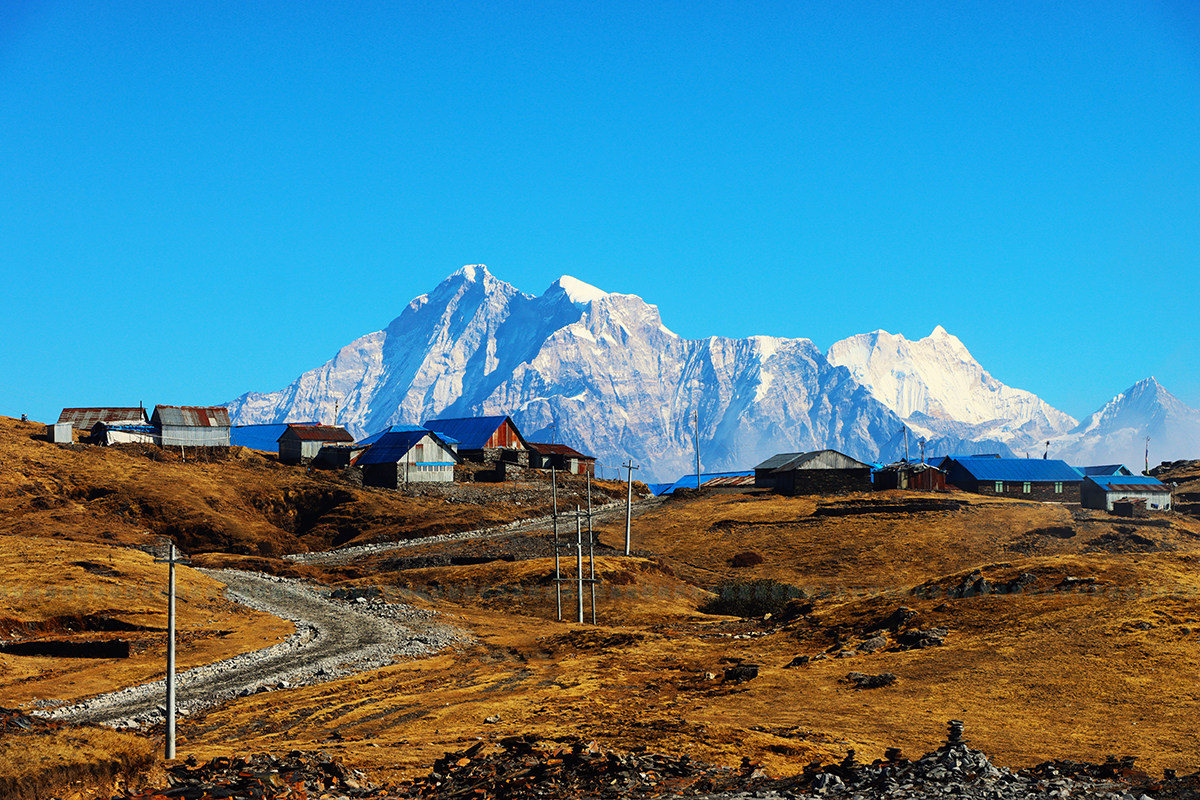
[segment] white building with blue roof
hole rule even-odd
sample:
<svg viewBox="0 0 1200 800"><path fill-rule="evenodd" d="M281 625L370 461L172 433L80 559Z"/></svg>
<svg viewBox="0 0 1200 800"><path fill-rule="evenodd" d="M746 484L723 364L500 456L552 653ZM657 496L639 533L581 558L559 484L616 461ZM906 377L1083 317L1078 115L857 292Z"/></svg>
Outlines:
<svg viewBox="0 0 1200 800"><path fill-rule="evenodd" d="M453 482L455 466L458 459L451 445L435 432L415 426L392 426L361 441L359 445L369 445L354 463L362 469L364 486L398 489L415 483L438 483Z"/></svg>

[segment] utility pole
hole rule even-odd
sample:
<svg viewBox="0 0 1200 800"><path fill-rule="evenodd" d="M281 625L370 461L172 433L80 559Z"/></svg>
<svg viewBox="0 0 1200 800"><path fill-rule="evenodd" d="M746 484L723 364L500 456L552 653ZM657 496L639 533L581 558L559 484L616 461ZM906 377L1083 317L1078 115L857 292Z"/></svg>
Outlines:
<svg viewBox="0 0 1200 800"><path fill-rule="evenodd" d="M577 504L575 512L577 533L577 622L581 624L584 623L583 585L584 581L583 572L582 537L580 506Z"/></svg>
<svg viewBox="0 0 1200 800"><path fill-rule="evenodd" d="M1148 448L1149 442L1151 437L1146 437L1145 442L1146 443L1145 450L1145 465L1143 475L1149 475L1148 456Z"/></svg>
<svg viewBox="0 0 1200 800"><path fill-rule="evenodd" d="M627 490L627 511L625 537L625 556L631 555L631 513L632 491L632 471L636 469L640 469L640 466L634 466L630 458L627 463L621 466L628 470Z"/></svg>
<svg viewBox="0 0 1200 800"><path fill-rule="evenodd" d="M594 547L595 539L593 530L592 517L591 476L590 471L587 476L588 527L589 543L590 587L592 619L592 624L596 626L596 582L594 556Z"/></svg>
<svg viewBox="0 0 1200 800"><path fill-rule="evenodd" d="M168 546L168 557L164 559L155 559L155 563L167 563L169 567L168 590L168 638L166 683L166 711L165 758L172 761L175 757L176 731L175 645L176 616L175 605L176 582L175 565L180 562L176 559L175 545L171 541Z"/></svg>
<svg viewBox="0 0 1200 800"><path fill-rule="evenodd" d="M696 467L697 489L701 489L700 464L699 441L700 433L698 419L698 410L694 412L695 426L695 455Z"/></svg>
<svg viewBox="0 0 1200 800"><path fill-rule="evenodd" d="M556 474L553 459L551 463L552 483L552 511L555 563L555 580L557 615L558 621L562 621L562 607L560 562L557 503L556 492Z"/></svg>

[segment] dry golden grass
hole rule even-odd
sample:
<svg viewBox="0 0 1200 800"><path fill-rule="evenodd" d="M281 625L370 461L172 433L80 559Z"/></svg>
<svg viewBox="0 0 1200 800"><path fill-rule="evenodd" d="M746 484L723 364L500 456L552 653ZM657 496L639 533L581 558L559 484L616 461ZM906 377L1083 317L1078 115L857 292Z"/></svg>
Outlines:
<svg viewBox="0 0 1200 800"><path fill-rule="evenodd" d="M317 745L392 776L427 769L433 758L476 740L530 732L546 737L582 736L620 747L642 745L730 764L749 754L778 775L797 771L812 758L838 758L851 746L869 760L894 745L915 756L937 745L949 718L966 719L969 739L1003 765L1024 766L1053 756L1101 761L1110 753L1139 755L1147 768L1197 769L1199 738L1194 729L1200 684L1192 669L1200 653L1200 601L1196 588L1200 528L1193 519L1168 518L1171 527L1142 530L1168 551L1144 553L1083 552L1118 523L1099 518L1076 521L1061 506L973 500L962 511L858 517L809 517L819 500L719 496L671 504L634 521L634 547L663 552L662 563L605 556L598 564L607 581L621 573L622 585L601 587L600 627L555 622L548 561L438 568L371 577L410 596L434 588L441 608L476 634L476 643L460 651L331 684L288 692L280 698L246 698L184 725L182 749L207 758L235 744L246 749ZM784 579L820 593L811 616L782 624L737 622L697 614L702 595L680 576L711 584L732 577ZM866 628L903 604L919 613L913 624L951 629L944 647L833 658L786 670L794 656L853 646ZM955 599L913 596L914 586L955 586L976 569L995 584L1029 571L1038 583L1027 593ZM897 674L899 681L886 689L854 690L843 680L849 671ZM760 664L758 680L727 685L711 677L738 660ZM748 548L764 554L764 563L751 569L728 566L732 556ZM1094 578L1089 590L1054 590L1066 576ZM566 615L574 619L574 584L563 590ZM615 523L601 537L612 545L624 536Z"/></svg>
<svg viewBox="0 0 1200 800"><path fill-rule="evenodd" d="M246 463L173 464L130 453L62 450L31 440L18 423L0 422L0 532L26 534L0 538L5 590L20 586L20 604L8 592L0 615L28 622L66 616L69 608L162 628L161 607L139 595L115 596L112 588L163 586L165 568L134 552L101 546L106 541L135 541L147 527L198 518L220 523L207 564L282 571L335 582L380 585L394 598L432 605L475 637L457 650L322 685L247 697L181 722L179 752L204 758L238 752L319 747L385 776L427 771L435 757L474 741L519 733L597 739L608 745L679 752L732 765L744 755L762 759L772 774L794 773L812 758L840 758L850 746L868 760L895 745L916 756L942 740L946 719L965 719L968 739L1002 764L1021 767L1053 756L1102 761L1108 753L1137 755L1148 769L1197 769L1200 633L1200 525L1194 518L1160 514L1149 526L1056 506L962 495L890 493L833 498L716 495L670 502L634 520L632 559L605 552L598 560L599 627L557 622L551 560L379 572L288 567L270 556L283 548L332 541L337 524L355 524L365 531L430 531L445 523L445 505L367 492L296 535L249 497L268 497L302 516L314 480L255 456ZM0 684L0 704L50 696L65 699L153 675L162 655L147 644L144 665L57 665L55 673L0 655L11 681ZM746 621L700 614L708 589L725 581L764 578L804 588L812 597L812 613L796 618ZM189 576L196 595L180 628L197 632L180 656L207 660L232 642L248 648L267 626L219 605L213 587ZM917 613L912 626L949 628L944 647L821 659L801 668L784 668L796 656L853 650L869 628L903 604ZM950 498L964 502L959 510L820 516L821 506ZM943 595L977 570L995 586L1029 572L1036 582L1026 593L948 599ZM93 604L40 593L67 580L109 592ZM850 671L897 674L894 686L856 691L844 679ZM761 665L757 680L726 685L717 676L738 660ZM529 513L467 506L450 524L478 527L493 515ZM599 527L603 544L623 548L623 519ZM575 583L563 586L564 615L575 618ZM761 564L735 567L735 556L761 555ZM76 564L109 565L112 556L116 577ZM1091 579L1079 589L1063 584L1066 577ZM574 577L574 559L564 558L564 572Z"/></svg>
<svg viewBox="0 0 1200 800"><path fill-rule="evenodd" d="M131 782L136 783L156 759L154 744L147 738L130 733L121 733L98 727L75 727L32 734L0 736L0 796L10 800L30 800L55 796L67 798L108 796Z"/></svg>
<svg viewBox="0 0 1200 800"><path fill-rule="evenodd" d="M132 642L132 657L125 659L82 658L70 659L0 654L0 705L12 706L40 699L70 701L127 686L163 678L165 670L168 567L142 551L84 543L4 537L0 542L0 637L11 639L30 636L83 641L120 638ZM177 566L177 668L182 670L274 644L294 631L291 623L225 600L219 583L191 569ZM137 626L143 630L111 632L86 631L89 616Z"/></svg>

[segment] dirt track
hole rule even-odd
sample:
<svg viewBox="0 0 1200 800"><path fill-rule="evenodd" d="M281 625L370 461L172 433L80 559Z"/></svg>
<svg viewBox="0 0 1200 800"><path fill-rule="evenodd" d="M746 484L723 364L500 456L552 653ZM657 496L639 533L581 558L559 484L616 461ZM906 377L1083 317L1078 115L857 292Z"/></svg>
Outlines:
<svg viewBox="0 0 1200 800"><path fill-rule="evenodd" d="M250 607L293 621L297 632L280 644L184 672L177 676L177 707L190 713L237 696L280 686L310 684L392 663L395 657L414 658L431 654L462 638L461 632L432 622L432 614L412 607L365 600L350 602L333 600L299 582L232 570L205 570L208 575L226 584L229 597ZM149 724L162 719L165 700L164 679L104 695L44 714L53 718L113 724L119 727Z"/></svg>

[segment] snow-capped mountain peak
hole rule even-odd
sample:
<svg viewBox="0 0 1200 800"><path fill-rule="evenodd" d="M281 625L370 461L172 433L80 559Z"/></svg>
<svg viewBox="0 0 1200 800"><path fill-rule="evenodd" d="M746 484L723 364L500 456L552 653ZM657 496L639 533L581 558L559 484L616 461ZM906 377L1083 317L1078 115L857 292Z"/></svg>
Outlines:
<svg viewBox="0 0 1200 800"><path fill-rule="evenodd" d="M582 308L597 300L607 297L609 293L568 275L563 275L551 285L551 289L547 294L556 289L561 290L566 297L575 305Z"/></svg>
<svg viewBox="0 0 1200 800"><path fill-rule="evenodd" d="M877 399L925 435L953 433L969 438L980 435L1020 447L1031 441L1063 433L1075 425L1077 421L1045 403L1030 392L1009 387L992 377L974 358L961 341L938 324L927 338L914 341L881 330L854 336L831 345L827 356L831 364L846 367Z"/></svg>

